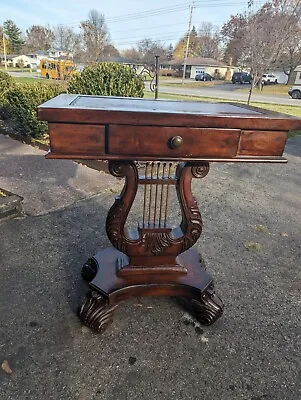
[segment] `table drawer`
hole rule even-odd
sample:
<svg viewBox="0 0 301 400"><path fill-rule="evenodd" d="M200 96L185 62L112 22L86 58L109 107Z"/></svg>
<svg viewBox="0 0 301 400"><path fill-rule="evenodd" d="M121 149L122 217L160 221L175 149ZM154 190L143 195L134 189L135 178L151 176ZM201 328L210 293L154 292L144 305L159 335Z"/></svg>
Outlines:
<svg viewBox="0 0 301 400"><path fill-rule="evenodd" d="M80 155L86 155L87 157L95 155L101 155L105 154L105 126L103 125L80 124L60 123L50 123L49 126L50 146L52 152L57 154Z"/></svg>
<svg viewBox="0 0 301 400"><path fill-rule="evenodd" d="M108 153L114 155L137 156L135 155L166 157L185 157L198 158L203 157L232 158L236 156L239 142L240 133L239 129L190 128L182 127L159 127L120 125L110 125L108 139Z"/></svg>
<svg viewBox="0 0 301 400"><path fill-rule="evenodd" d="M283 131L277 131L243 130L241 133L241 137L239 146L238 151L238 156L282 156L284 149L287 137L287 132Z"/></svg>

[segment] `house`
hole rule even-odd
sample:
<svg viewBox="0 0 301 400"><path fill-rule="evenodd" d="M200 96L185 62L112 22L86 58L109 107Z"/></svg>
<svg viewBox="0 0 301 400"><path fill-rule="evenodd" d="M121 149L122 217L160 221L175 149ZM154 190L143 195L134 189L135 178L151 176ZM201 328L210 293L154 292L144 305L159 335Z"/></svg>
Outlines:
<svg viewBox="0 0 301 400"><path fill-rule="evenodd" d="M68 51L62 50L58 48L49 48L51 49L47 50L48 56L48 58L57 59L65 59L72 60L73 58L73 53L72 53Z"/></svg>
<svg viewBox="0 0 301 400"><path fill-rule="evenodd" d="M284 73L283 68L279 68L275 67L276 68L270 68L267 74L271 74L274 75L277 80L277 83L282 84L287 84L288 82L288 75Z"/></svg>
<svg viewBox="0 0 301 400"><path fill-rule="evenodd" d="M10 54L6 55L7 65L9 67L26 67L39 70L40 60L45 59L73 59L73 54L69 52L58 50L60 49L51 49L47 50L40 50L21 55ZM3 54L0 54L0 64L4 65L5 63Z"/></svg>
<svg viewBox="0 0 301 400"><path fill-rule="evenodd" d="M52 48L48 50L40 50L26 54L30 58L30 62L32 66L31 68L37 68L38 72L40 71L39 66L40 68L40 61L43 59L53 59L57 60L60 59L64 59L73 60L73 54L69 52L60 50Z"/></svg>
<svg viewBox="0 0 301 400"><path fill-rule="evenodd" d="M26 55L7 54L6 57L6 63L8 67L19 67L24 68L22 67L27 67L31 68L30 63L30 58ZM1 54L0 57L0 63L3 65L5 65L5 58L4 54Z"/></svg>
<svg viewBox="0 0 301 400"><path fill-rule="evenodd" d="M40 64L40 60L43 59L48 58L48 52L46 51L41 50L37 51L26 54L29 57L30 61L31 68L35 69L39 69Z"/></svg>
<svg viewBox="0 0 301 400"><path fill-rule="evenodd" d="M207 73L217 79L231 80L233 73L237 69L233 66L228 65L220 61L211 58L195 57L188 57L186 61L186 78L194 79L197 73ZM172 75L176 75L171 72L178 72L179 77L183 73L184 63L184 59L178 59L174 60L161 62L160 68L161 70L161 74L163 74L163 69L168 76L168 71L170 71Z"/></svg>
<svg viewBox="0 0 301 400"><path fill-rule="evenodd" d="M300 65L295 68L293 73L291 77L290 83L294 85L301 85L301 65Z"/></svg>

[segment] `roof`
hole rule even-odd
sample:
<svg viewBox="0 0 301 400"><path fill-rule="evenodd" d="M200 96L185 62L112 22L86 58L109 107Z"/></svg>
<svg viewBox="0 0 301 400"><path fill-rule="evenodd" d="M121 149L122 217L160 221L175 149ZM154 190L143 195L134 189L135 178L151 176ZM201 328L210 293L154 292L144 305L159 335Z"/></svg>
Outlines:
<svg viewBox="0 0 301 400"><path fill-rule="evenodd" d="M131 59L124 57L114 57L109 56L105 57L100 57L96 60L99 62L114 62L124 64L137 64L137 61L135 61Z"/></svg>
<svg viewBox="0 0 301 400"><path fill-rule="evenodd" d="M45 50L36 50L38 51L34 51L30 53L27 54L43 55L41 56L45 55L48 55L48 52Z"/></svg>
<svg viewBox="0 0 301 400"><path fill-rule="evenodd" d="M186 63L188 65L204 65L211 66L224 67L228 65L220 61L216 60L212 58L196 57L188 57ZM184 64L184 59L174 59L176 60L166 61L162 61L161 64L168 65L179 65L179 66Z"/></svg>
<svg viewBox="0 0 301 400"><path fill-rule="evenodd" d="M8 59L12 59L16 57L23 57L27 55L23 54L6 54L6 58ZM0 54L0 57L3 58L4 58L4 54Z"/></svg>

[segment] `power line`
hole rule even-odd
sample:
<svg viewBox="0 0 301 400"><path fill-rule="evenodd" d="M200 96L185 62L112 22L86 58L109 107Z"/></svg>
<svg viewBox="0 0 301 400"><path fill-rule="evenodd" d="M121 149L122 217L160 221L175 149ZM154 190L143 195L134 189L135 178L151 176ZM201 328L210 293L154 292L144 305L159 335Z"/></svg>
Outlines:
<svg viewBox="0 0 301 400"><path fill-rule="evenodd" d="M148 10L136 13L120 15L119 16L111 17L105 19L106 23L117 23L126 21L131 20L142 19L160 15L178 12L185 10L189 8L189 2L183 3L167 7L160 8ZM212 0L211 4L208 0L199 0L195 2L195 8L205 8L226 7L242 5L247 5L246 1L237 1L237 2L229 0ZM79 25L81 22L71 22L69 23L58 24L62 26L69 25ZM252 4L261 4L263 1L257 0Z"/></svg>
<svg viewBox="0 0 301 400"><path fill-rule="evenodd" d="M179 39L179 35L175 36L162 39L159 39L155 41L158 43L164 42L162 43L173 41ZM115 44L119 46L133 45L138 44L136 43L140 41L138 40L134 41L126 42L113 42L113 44Z"/></svg>
<svg viewBox="0 0 301 400"><path fill-rule="evenodd" d="M140 28L130 29L126 29L126 32L133 31L139 31L149 29L153 29L151 30L158 28L164 27L177 26L182 25L186 25L186 23L175 23L173 24L163 25L159 25L151 26ZM114 31L114 33L124 33L125 31L125 29L118 31Z"/></svg>
<svg viewBox="0 0 301 400"><path fill-rule="evenodd" d="M172 34L182 35L183 33L183 31L178 31L174 32L170 32L162 33L152 34L151 37L158 37L156 36L162 37L168 35L174 35ZM145 39L146 37L147 36L143 35L138 37L136 36L129 37L125 37L118 39L113 40L115 41L121 40L134 39Z"/></svg>

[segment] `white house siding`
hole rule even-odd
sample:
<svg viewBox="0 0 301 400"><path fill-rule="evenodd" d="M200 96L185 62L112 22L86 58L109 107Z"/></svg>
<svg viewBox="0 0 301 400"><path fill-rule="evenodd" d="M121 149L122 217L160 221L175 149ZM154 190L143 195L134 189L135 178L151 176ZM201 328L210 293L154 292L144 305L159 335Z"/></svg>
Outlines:
<svg viewBox="0 0 301 400"><path fill-rule="evenodd" d="M269 74L273 74L277 78L277 82L280 84L287 84L288 80L288 76L282 71L277 70L275 71L270 71Z"/></svg>
<svg viewBox="0 0 301 400"><path fill-rule="evenodd" d="M30 58L28 56L24 55L18 55L20 56L13 57L12 60L13 67L16 67L18 63L19 64L23 64L24 66L28 66L26 65L30 64Z"/></svg>
<svg viewBox="0 0 301 400"><path fill-rule="evenodd" d="M190 78L194 80L197 73L202 73L202 72L210 74L212 76L214 76L216 71L218 71L220 75L221 78L224 78L226 73L228 69L228 67L208 66L201 65L199 66L191 66L191 69ZM230 79L233 74L234 70L234 68L233 67L229 67L231 73L230 75Z"/></svg>
<svg viewBox="0 0 301 400"><path fill-rule="evenodd" d="M296 75L296 76L294 84L299 85L301 85L301 66L299 66L295 69Z"/></svg>

